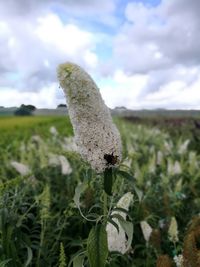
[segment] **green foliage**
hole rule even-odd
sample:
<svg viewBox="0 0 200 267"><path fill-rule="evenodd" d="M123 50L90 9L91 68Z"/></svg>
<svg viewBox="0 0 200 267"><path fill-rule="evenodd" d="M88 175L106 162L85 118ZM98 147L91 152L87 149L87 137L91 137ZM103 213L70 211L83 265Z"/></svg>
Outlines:
<svg viewBox="0 0 200 267"><path fill-rule="evenodd" d="M91 267L104 267L106 263L106 260L108 256L108 250L107 237L107 233L104 225L96 225L91 229L87 242L87 252L89 260L90 266Z"/></svg>
<svg viewBox="0 0 200 267"><path fill-rule="evenodd" d="M46 266L60 267L65 266L76 266L92 267L98 264L114 267L122 266L151 267L171 261L175 255L184 254L187 261L194 261L193 266L198 261L199 249L199 220L197 226L194 218L199 214L200 198L200 190L199 186L200 178L199 129L189 121L188 127L184 124L183 128L169 127L169 124L155 127L135 124L115 118L121 133L123 141L123 162L118 170L113 169L112 180L105 180L109 183L104 185L103 175L96 175L74 150L72 136L73 132L69 119L64 117L32 117L18 117L0 118L0 129L1 133L0 144L1 151L0 158L0 266L10 267L33 266L39 267ZM106 242L106 227L107 219L118 233L121 226L125 232L129 249L124 255L119 252L108 252ZM129 212L115 206L123 194L131 191L135 198ZM168 231L172 217L175 217L178 225L178 241L174 243L169 238ZM31 173L23 176L11 165L12 160L21 163L29 167ZM64 156L69 162L72 172L68 174L63 174L59 156ZM141 221L147 222L152 229L148 242L144 237L141 227ZM105 208L102 191L105 186L108 194ZM50 129L53 125L57 130L58 134L52 134ZM107 211L109 215L103 216L103 211ZM120 215L111 216L112 212ZM101 260L97 261L98 252Z"/></svg>

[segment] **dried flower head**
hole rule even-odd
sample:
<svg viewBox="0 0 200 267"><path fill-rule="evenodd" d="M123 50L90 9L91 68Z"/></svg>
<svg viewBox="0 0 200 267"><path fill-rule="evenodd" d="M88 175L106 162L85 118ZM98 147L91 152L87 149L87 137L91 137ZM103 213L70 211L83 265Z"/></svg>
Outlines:
<svg viewBox="0 0 200 267"><path fill-rule="evenodd" d="M172 267L173 265L172 261L168 255L160 255L157 260L156 265L156 267Z"/></svg>
<svg viewBox="0 0 200 267"><path fill-rule="evenodd" d="M109 109L105 104L95 83L92 79L82 68L75 64L71 63L60 64L57 71L59 82L64 91L66 96L69 114L73 127L77 146L79 152L83 158L90 163L92 168L99 172L103 172L108 167L118 165L121 159L121 142L120 135L115 125L113 124Z"/></svg>
<svg viewBox="0 0 200 267"><path fill-rule="evenodd" d="M161 233L160 229L153 229L151 233L149 241L152 246L158 250L156 251L161 251Z"/></svg>

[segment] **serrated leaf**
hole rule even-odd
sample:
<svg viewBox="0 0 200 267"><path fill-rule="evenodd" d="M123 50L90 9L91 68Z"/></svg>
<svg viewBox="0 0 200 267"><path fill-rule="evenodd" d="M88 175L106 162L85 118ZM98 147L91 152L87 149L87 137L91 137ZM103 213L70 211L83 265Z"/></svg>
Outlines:
<svg viewBox="0 0 200 267"><path fill-rule="evenodd" d="M112 168L106 168L104 172L104 189L107 194L111 196L112 194L112 189L113 179L113 175Z"/></svg>
<svg viewBox="0 0 200 267"><path fill-rule="evenodd" d="M82 193L83 193L87 186L85 183L80 183L82 184L78 184L75 190L75 194L73 199L77 207L80 208L80 198Z"/></svg>
<svg viewBox="0 0 200 267"><path fill-rule="evenodd" d="M104 267L106 263L106 260L108 256L108 250L107 233L104 225L98 225L94 227L93 227L90 232L89 235L87 242L87 250L90 267Z"/></svg>

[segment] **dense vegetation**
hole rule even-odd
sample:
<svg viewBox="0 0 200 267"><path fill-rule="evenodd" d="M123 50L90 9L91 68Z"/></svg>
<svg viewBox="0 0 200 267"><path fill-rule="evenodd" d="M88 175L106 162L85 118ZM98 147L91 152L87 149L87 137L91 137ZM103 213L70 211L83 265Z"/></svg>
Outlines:
<svg viewBox="0 0 200 267"><path fill-rule="evenodd" d="M20 118L8 117L1 117L0 122L0 162L0 266L15 267L28 266L47 267L79 266L89 266L87 258L79 257L86 247L86 241L93 224L82 217L73 199L78 184L83 183L87 185L81 195L80 206L83 214L87 214L92 211L97 214L101 214L103 208L101 199L102 177L91 171L88 165L82 161L77 153L72 134L72 128L68 118L62 117L26 117ZM185 119L180 124L175 120L164 121L158 119L133 121L120 119L115 119L123 140L123 161L120 167L121 174L129 173L125 179L118 175L114 185L114 193L110 202L116 203L124 193L131 191L134 196L134 200L129 210L129 217L134 226L132 245L130 250L124 255L115 252L110 253L107 262L107 266L130 266L134 267L177 266L174 260L178 261L179 254L185 256L184 267L198 267L200 263L199 253L200 225L199 211L200 203L200 174L199 170L200 164L199 127L197 119Z"/></svg>

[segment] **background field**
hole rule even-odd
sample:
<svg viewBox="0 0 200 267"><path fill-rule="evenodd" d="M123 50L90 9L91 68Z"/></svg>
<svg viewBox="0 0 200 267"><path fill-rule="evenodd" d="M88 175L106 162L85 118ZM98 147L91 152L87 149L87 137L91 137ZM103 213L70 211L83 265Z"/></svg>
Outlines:
<svg viewBox="0 0 200 267"><path fill-rule="evenodd" d="M27 266L67 266L74 255L80 250L84 250L86 245L86 239L93 224L82 218L74 203L73 198L76 186L80 182L87 182L88 186L81 198L81 208L85 215L92 207L96 213L101 213L102 205L101 199L102 177L92 172L87 164L83 162L77 153L73 138L73 131L68 117L51 116L41 117L11 117L0 117L0 253L0 266L16 267ZM125 118L114 118L122 136L123 146L123 161L119 169L129 171L133 181L118 177L114 187L113 200L114 204L125 192L131 191L134 195L134 202L129 210L134 226L134 233L131 250L125 255L114 253L109 255L107 266L119 266L154 267L159 256L167 254L171 259L183 253L192 266L198 266L198 246L200 223L199 217L200 205L200 174L199 170L200 162L200 118L190 116L184 117L178 116L166 117L153 116L149 118L138 116ZM152 229L151 236L148 241L141 229L141 221L146 221ZM175 230L174 236L169 230L173 218L177 221L178 234ZM16 162L24 164L27 168L23 171L16 167ZM83 266L89 266L86 260ZM170 266L176 266L174 261Z"/></svg>

